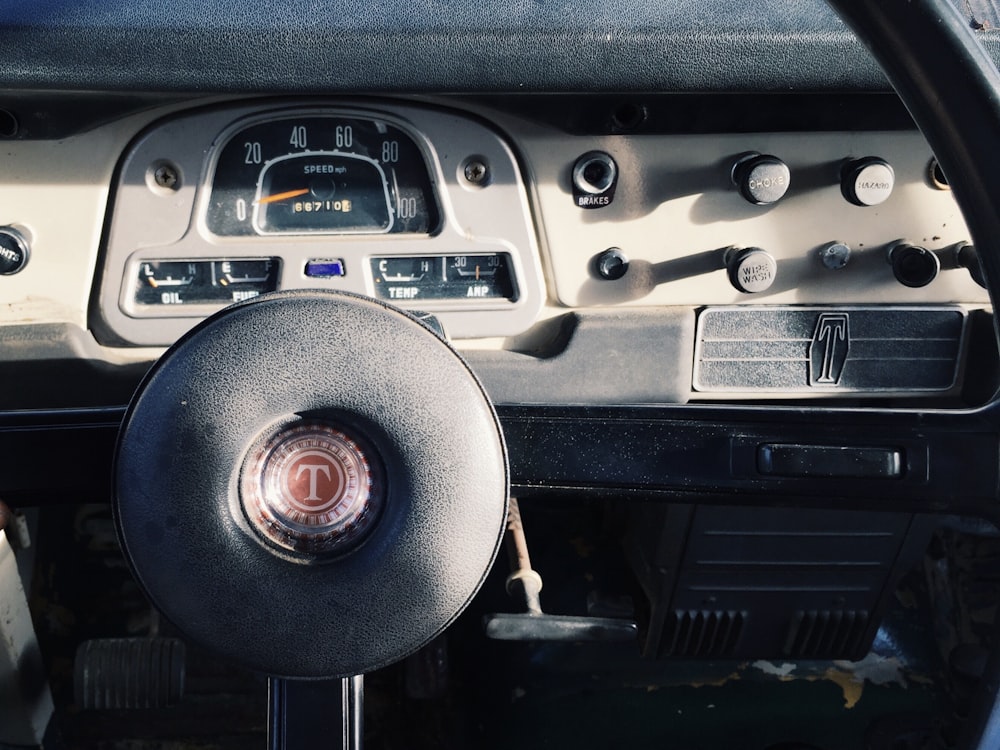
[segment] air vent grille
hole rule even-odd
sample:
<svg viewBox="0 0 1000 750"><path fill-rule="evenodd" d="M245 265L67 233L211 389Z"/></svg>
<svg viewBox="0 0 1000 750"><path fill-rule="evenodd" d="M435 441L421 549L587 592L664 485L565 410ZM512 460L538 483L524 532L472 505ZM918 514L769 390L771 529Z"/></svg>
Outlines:
<svg viewBox="0 0 1000 750"><path fill-rule="evenodd" d="M668 619L663 641L666 646L664 655L679 657L731 656L735 652L746 618L746 611L697 611L675 610Z"/></svg>
<svg viewBox="0 0 1000 750"><path fill-rule="evenodd" d="M862 610L798 610L791 621L784 651L789 656L804 658L844 658L856 656L857 652L865 641L865 635L869 620L869 612Z"/></svg>

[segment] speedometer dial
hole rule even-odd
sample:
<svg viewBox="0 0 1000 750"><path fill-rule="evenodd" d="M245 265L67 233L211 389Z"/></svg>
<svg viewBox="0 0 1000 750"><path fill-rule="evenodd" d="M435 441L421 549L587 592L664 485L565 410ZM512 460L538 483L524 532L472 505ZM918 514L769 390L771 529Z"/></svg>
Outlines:
<svg viewBox="0 0 1000 750"><path fill-rule="evenodd" d="M216 159L206 217L208 231L221 236L255 235L433 233L437 228L439 215L424 157L414 140L398 126L376 119L349 116L304 114L271 119L246 126L228 138Z"/></svg>

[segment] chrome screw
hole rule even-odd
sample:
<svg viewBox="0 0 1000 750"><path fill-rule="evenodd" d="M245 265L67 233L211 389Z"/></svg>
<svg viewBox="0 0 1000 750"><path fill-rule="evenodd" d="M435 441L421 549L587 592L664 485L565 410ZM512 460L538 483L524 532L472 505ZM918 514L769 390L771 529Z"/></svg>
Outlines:
<svg viewBox="0 0 1000 750"><path fill-rule="evenodd" d="M173 189L178 185L179 179L179 175L176 169L170 165L164 164L156 167L153 175L155 183L159 186L168 189Z"/></svg>
<svg viewBox="0 0 1000 750"><path fill-rule="evenodd" d="M475 185L483 185L488 181L489 171L487 165L481 161L473 160L468 163L465 167L464 174L466 179L471 183Z"/></svg>

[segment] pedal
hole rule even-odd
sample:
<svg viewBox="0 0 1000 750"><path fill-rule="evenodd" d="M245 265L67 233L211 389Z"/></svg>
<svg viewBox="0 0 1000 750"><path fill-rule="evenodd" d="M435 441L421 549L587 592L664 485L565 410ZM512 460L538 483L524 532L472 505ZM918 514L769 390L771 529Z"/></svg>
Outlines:
<svg viewBox="0 0 1000 750"><path fill-rule="evenodd" d="M512 572L506 580L507 593L523 604L526 612L493 614L485 616L483 622L486 636L491 639L513 641L614 642L632 641L637 638L637 624L633 620L614 617L585 617L547 614L542 611L540 597L543 582L540 575L532 569L517 498L510 498L510 502L506 537ZM607 610L606 600L592 597L587 606L589 610Z"/></svg>
<svg viewBox="0 0 1000 750"><path fill-rule="evenodd" d="M84 641L77 650L74 663L74 688L76 703L83 710L134 709L164 708L176 705L183 698L186 668L185 646L180 640L168 638L121 638Z"/></svg>
<svg viewBox="0 0 1000 750"><path fill-rule="evenodd" d="M634 621L622 619L523 613L503 613L490 615L485 618L486 637L497 640L520 641L608 642L623 642L635 640L637 636L637 626Z"/></svg>

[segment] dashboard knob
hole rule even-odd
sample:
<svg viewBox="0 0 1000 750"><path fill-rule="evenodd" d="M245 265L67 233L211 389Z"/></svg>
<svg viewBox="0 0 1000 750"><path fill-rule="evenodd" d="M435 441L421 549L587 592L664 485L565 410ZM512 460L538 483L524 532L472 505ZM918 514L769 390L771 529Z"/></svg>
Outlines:
<svg viewBox="0 0 1000 750"><path fill-rule="evenodd" d="M725 258L729 279L735 289L743 293L757 293L765 291L771 286L776 276L777 267L776 262L772 255L761 248L752 247L740 249L734 248L727 251Z"/></svg>
<svg viewBox="0 0 1000 750"><path fill-rule="evenodd" d="M29 252L27 241L21 233L12 227L0 227L0 275L12 275L21 271L27 265Z"/></svg>
<svg viewBox="0 0 1000 750"><path fill-rule="evenodd" d="M572 169L572 181L574 198L577 206L586 209L590 209L606 207L613 202L618 178L618 170L616 162L609 154L598 151L591 151L578 158Z"/></svg>
<svg viewBox="0 0 1000 750"><path fill-rule="evenodd" d="M776 156L752 153L744 156L737 161L732 170L732 179L744 199L754 205L767 205L775 203L783 197L788 189L790 181L790 172L788 166Z"/></svg>
<svg viewBox="0 0 1000 750"><path fill-rule="evenodd" d="M894 171L889 163L878 157L867 157L846 162L841 171L841 190L846 200L855 205L864 207L882 204L890 195L894 186Z"/></svg>
<svg viewBox="0 0 1000 750"><path fill-rule="evenodd" d="M602 279L609 280L617 280L622 278L627 273L629 265L629 261L620 248L612 247L602 252L596 259L596 269L598 274Z"/></svg>
<svg viewBox="0 0 1000 750"><path fill-rule="evenodd" d="M819 254L820 260L826 269L835 271L845 268L849 262L851 257L851 247L845 243L835 241L828 243L820 248Z"/></svg>
<svg viewBox="0 0 1000 750"><path fill-rule="evenodd" d="M900 242L890 246L888 253L888 260L892 267L893 273L897 280L906 287L916 288L926 286L934 280L940 271L940 262L935 254L922 247Z"/></svg>

